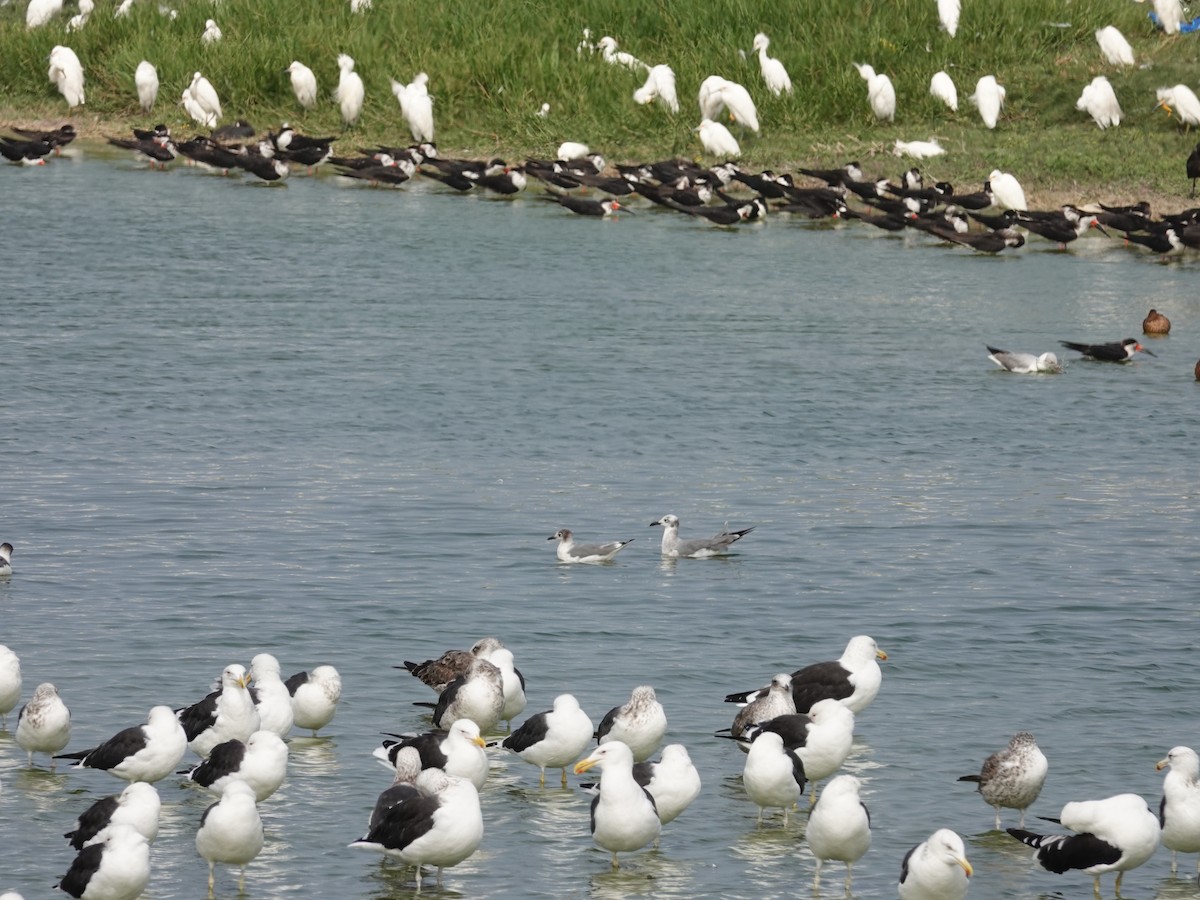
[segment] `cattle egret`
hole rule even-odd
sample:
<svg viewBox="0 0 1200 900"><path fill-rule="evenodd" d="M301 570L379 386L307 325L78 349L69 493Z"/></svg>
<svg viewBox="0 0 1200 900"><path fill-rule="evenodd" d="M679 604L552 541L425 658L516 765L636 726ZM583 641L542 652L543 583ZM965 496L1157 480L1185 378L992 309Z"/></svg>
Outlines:
<svg viewBox="0 0 1200 900"><path fill-rule="evenodd" d="M317 99L317 83L315 75L311 69L298 61L292 61L285 71L289 73L292 86L295 95L301 106L307 109L315 107Z"/></svg>
<svg viewBox="0 0 1200 900"><path fill-rule="evenodd" d="M726 83L725 79L716 75L712 75L703 80L699 88L698 99L702 118L715 120L723 107L723 102L720 96L720 88Z"/></svg>
<svg viewBox="0 0 1200 900"><path fill-rule="evenodd" d="M696 129L705 151L712 156L723 158L735 158L740 156L740 148L737 141L725 126L706 117Z"/></svg>
<svg viewBox="0 0 1200 900"><path fill-rule="evenodd" d="M1077 110L1086 111L1102 130L1120 124L1122 112L1111 84L1105 76L1097 76L1085 87L1076 105Z"/></svg>
<svg viewBox="0 0 1200 900"><path fill-rule="evenodd" d="M205 28L202 34L201 39L202 43L207 45L219 42L222 38L223 34L214 19L208 19L205 24Z"/></svg>
<svg viewBox="0 0 1200 900"><path fill-rule="evenodd" d="M214 128L222 116L222 111L220 101L216 91L210 81L197 70L189 87L192 100L205 117L205 122L201 123Z"/></svg>
<svg viewBox="0 0 1200 900"><path fill-rule="evenodd" d="M616 40L610 36L603 36L598 43L598 47L601 51L603 59L609 64L622 66L636 72L647 72L650 67L629 53L619 50Z"/></svg>
<svg viewBox="0 0 1200 900"><path fill-rule="evenodd" d="M676 87L675 73L670 66L660 64L651 68L648 74L646 82L633 93L633 100L639 104L644 105L656 99L672 113L677 113L679 109Z"/></svg>
<svg viewBox="0 0 1200 900"><path fill-rule="evenodd" d="M135 71L135 84L141 108L147 113L151 110L156 100L159 87L159 80L155 66L144 59L138 65Z"/></svg>
<svg viewBox="0 0 1200 900"><path fill-rule="evenodd" d="M434 139L434 127L432 101L427 89L428 75L421 71L415 77L412 82L406 85L394 80L391 81L392 91L398 102L403 116L415 141L432 143Z"/></svg>
<svg viewBox="0 0 1200 900"><path fill-rule="evenodd" d="M868 91L868 101L877 120L894 121L896 102L895 90L889 77L884 74L877 74L870 64L854 64L862 78L867 81Z"/></svg>
<svg viewBox="0 0 1200 900"><path fill-rule="evenodd" d="M1017 210L1027 210L1025 195L1019 183L1013 175L996 170L992 170L988 180L996 205L1002 208Z"/></svg>
<svg viewBox="0 0 1200 900"><path fill-rule="evenodd" d="M564 160L582 159L590 155L590 148L584 143L568 141L561 144L558 149L557 154L557 159Z"/></svg>
<svg viewBox="0 0 1200 900"><path fill-rule="evenodd" d="M924 159L944 155L946 151L935 140L923 141L904 141L897 139L894 145L894 154L899 157L905 156L917 159Z"/></svg>
<svg viewBox="0 0 1200 900"><path fill-rule="evenodd" d="M951 78L945 71L939 71L931 78L930 87L930 95L941 101L951 110L956 112L958 108L958 100L956 87Z"/></svg>
<svg viewBox="0 0 1200 900"><path fill-rule="evenodd" d="M961 12L961 0L937 0L938 13L941 24L951 38L955 37Z"/></svg>
<svg viewBox="0 0 1200 900"><path fill-rule="evenodd" d="M756 133L760 132L756 107L747 89L740 84L725 80L718 90L718 96L721 103L734 121Z"/></svg>
<svg viewBox="0 0 1200 900"><path fill-rule="evenodd" d="M1159 106L1166 110L1169 116L1173 113L1178 116L1179 122L1185 126L1185 130L1189 130L1192 125L1200 125L1200 98L1187 86L1183 84L1178 84L1170 88L1159 88L1156 93Z"/></svg>
<svg viewBox="0 0 1200 900"><path fill-rule="evenodd" d="M1154 11L1165 34L1171 35L1180 33L1184 17L1182 0L1153 0Z"/></svg>
<svg viewBox="0 0 1200 900"><path fill-rule="evenodd" d="M337 59L340 72L339 82L335 92L335 100L339 105L342 116L346 126L351 126L357 121L362 109L364 98L364 87L361 77L354 71L355 61L349 55L340 54Z"/></svg>
<svg viewBox="0 0 1200 900"><path fill-rule="evenodd" d="M122 0L122 1L114 12L114 18L126 18L129 14L134 0Z"/></svg>
<svg viewBox="0 0 1200 900"><path fill-rule="evenodd" d="M80 60L72 49L57 44L50 53L48 76L50 82L54 83L67 102L70 109L85 103L84 74Z"/></svg>
<svg viewBox="0 0 1200 900"><path fill-rule="evenodd" d="M350 0L350 8L352 13L362 13L372 8L372 0Z"/></svg>
<svg viewBox="0 0 1200 900"><path fill-rule="evenodd" d="M69 19L66 27L68 32L73 32L78 30L86 24L91 13L94 9L94 4L93 0L79 0L79 13Z"/></svg>
<svg viewBox="0 0 1200 900"><path fill-rule="evenodd" d="M758 52L760 66L763 78L768 88L774 96L778 96L782 93L792 93L792 85L791 80L783 64L777 59L766 56L770 41L767 35L763 33L759 33L754 36L752 50Z"/></svg>
<svg viewBox="0 0 1200 900"><path fill-rule="evenodd" d="M1131 46L1121 32L1115 27L1110 25L1096 31L1095 36L1101 51L1107 62L1112 65L1127 66L1134 66L1135 60Z"/></svg>
<svg viewBox="0 0 1200 900"><path fill-rule="evenodd" d="M48 23L51 18L60 13L63 7L63 0L30 0L26 13L26 20L27 30L40 27Z"/></svg>
<svg viewBox="0 0 1200 900"><path fill-rule="evenodd" d="M969 99L976 104L983 122L988 129L994 129L1005 100L1006 94L1005 88L998 83L993 75L988 75L979 79L974 92Z"/></svg>

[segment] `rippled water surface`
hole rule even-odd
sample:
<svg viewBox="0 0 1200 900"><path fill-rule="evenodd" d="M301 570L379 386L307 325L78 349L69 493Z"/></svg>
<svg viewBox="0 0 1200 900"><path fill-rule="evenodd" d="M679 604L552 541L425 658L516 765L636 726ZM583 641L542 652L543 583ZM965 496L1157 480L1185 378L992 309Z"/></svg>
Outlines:
<svg viewBox="0 0 1200 900"><path fill-rule="evenodd" d="M705 781L697 804L664 830L660 851L631 854L616 874L588 836L588 795L537 785L536 769L498 751L482 798L486 832L481 851L422 894L473 897L783 897L808 892L814 865L803 838L805 815L759 827L739 781L744 756L712 735L733 718L724 694L840 653L850 635L870 633L888 653L881 697L859 717L850 769L863 776L875 841L855 871L855 897L892 898L903 853L939 826L962 833L975 869L972 898L1086 897L1091 878L1036 870L968 785L955 783L1018 730L1033 730L1051 763L1035 815L1056 816L1063 802L1132 790L1158 806L1157 759L1197 736L1196 338L1200 323L1196 263L1163 266L1098 237L1065 254L1040 241L996 260L867 230L777 220L731 233L646 209L612 222L581 219L530 195L509 203L435 192L343 188L328 176L267 188L187 171L153 173L85 151L82 159L0 172L8 226L0 251L4 284L0 539L16 544L15 574L0 581L0 640L22 656L26 690L51 679L73 710L72 748L83 749L144 718L151 705L196 702L225 665L270 650L288 674L326 662L341 670L345 699L321 739L293 739L289 781L262 806L268 844L247 872L246 897L386 898L413 893L405 871L348 848L390 777L369 755L384 731L422 729L427 688L392 666L499 635L528 679L531 713L570 690L596 721L638 684L653 684ZM28 770L10 734L0 733L0 886L47 898L73 857L60 836L87 805L122 786L104 772ZM1012 377L988 363L984 343L1041 353L1062 340L1104 341L1135 335L1151 305L1171 316L1175 331L1128 367L1068 360L1062 376ZM192 842L207 796L169 777L147 898L202 897L207 869ZM684 536L757 526L726 560L663 562L650 522L669 512L681 516ZM587 539L636 538L611 566L560 566L546 537L562 526ZM1164 850L1124 881L1130 898L1195 896L1194 881L1172 880ZM236 895L236 875L218 871L217 896ZM839 866L822 882L824 896L841 896Z"/></svg>

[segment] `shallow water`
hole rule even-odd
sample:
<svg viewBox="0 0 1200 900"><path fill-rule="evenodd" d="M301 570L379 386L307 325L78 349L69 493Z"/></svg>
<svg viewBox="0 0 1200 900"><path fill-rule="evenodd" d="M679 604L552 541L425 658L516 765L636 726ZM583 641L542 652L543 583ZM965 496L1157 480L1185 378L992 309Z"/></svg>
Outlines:
<svg viewBox="0 0 1200 900"><path fill-rule="evenodd" d="M1196 263L1164 265L1094 237L1063 254L1040 242L996 260L853 226L833 228L779 219L731 233L649 210L612 221L583 220L530 196L506 203L417 189L374 191L301 177L275 189L189 171L149 172L86 150L80 159L0 172L13 228L0 248L8 299L3 329L2 538L16 544L14 576L0 580L1 640L22 656L26 690L52 679L73 711L72 749L93 746L160 704L195 702L225 665L269 649L288 673L333 663L345 682L339 714L319 740L295 738L288 782L262 806L268 846L247 871L247 897L397 897L413 893L404 871L348 849L390 776L369 755L384 731L421 729L427 689L392 666L496 634L515 652L535 712L570 690L596 721L639 683L653 684L706 784L695 805L665 829L660 851L631 854L616 874L589 839L587 795L537 786L536 769L498 752L482 798L487 833L479 853L422 894L477 897L794 896L812 882L802 815L756 827L756 809L740 789L741 753L711 736L733 718L724 694L840 653L850 635L869 632L888 653L881 696L859 719L850 769L864 778L874 846L855 868L855 897L891 898L905 850L943 825L966 837L975 897L1086 896L1091 878L1035 870L1024 847L992 830L993 812L956 776L972 772L1016 730L1032 729L1050 760L1050 777L1032 815L1056 816L1063 802L1133 790L1157 805L1156 763L1172 745L1194 743L1195 529ZM44 898L73 858L60 836L85 807L122 784L101 772L27 770L10 734L0 734L0 886ZM1175 332L1128 367L1068 360L1062 376L1013 377L988 363L984 343L1041 353L1061 339L1097 341L1133 336L1150 305L1170 315ZM206 865L194 852L194 831L209 797L168 778L147 898L202 897ZM727 560L664 562L649 521L675 512L685 536L756 525ZM637 539L610 566L560 566L546 537L563 526L584 540ZM1194 881L1172 880L1164 850L1124 883L1128 897L1193 897ZM236 894L236 874L219 871L217 896ZM822 895L842 895L837 866L822 880Z"/></svg>

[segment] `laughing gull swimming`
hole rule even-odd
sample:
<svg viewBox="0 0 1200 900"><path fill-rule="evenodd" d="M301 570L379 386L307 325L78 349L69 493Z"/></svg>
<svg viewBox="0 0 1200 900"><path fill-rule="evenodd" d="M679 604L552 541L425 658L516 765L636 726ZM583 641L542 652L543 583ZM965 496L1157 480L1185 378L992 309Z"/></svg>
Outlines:
<svg viewBox="0 0 1200 900"><path fill-rule="evenodd" d="M705 558L729 553L729 546L752 531L754 527L731 532L726 525L721 532L711 538L680 540L678 534L680 521L675 515L667 515L654 522L650 523L650 527L663 525L664 531L661 546L661 555L672 558Z"/></svg>
<svg viewBox="0 0 1200 900"><path fill-rule="evenodd" d="M5 542L0 545L0 576L11 575L12 573L11 557L14 549L11 543Z"/></svg>
<svg viewBox="0 0 1200 900"><path fill-rule="evenodd" d="M565 563L594 563L611 561L619 551L633 540L615 541L598 544L580 544L576 543L572 532L567 529L561 529L546 540L558 540L557 555L558 560Z"/></svg>
<svg viewBox="0 0 1200 900"><path fill-rule="evenodd" d="M1005 370L1018 374L1047 373L1061 373L1062 365L1054 353L1048 352L1037 355L1021 352L1011 352L986 345L989 352L989 359Z"/></svg>

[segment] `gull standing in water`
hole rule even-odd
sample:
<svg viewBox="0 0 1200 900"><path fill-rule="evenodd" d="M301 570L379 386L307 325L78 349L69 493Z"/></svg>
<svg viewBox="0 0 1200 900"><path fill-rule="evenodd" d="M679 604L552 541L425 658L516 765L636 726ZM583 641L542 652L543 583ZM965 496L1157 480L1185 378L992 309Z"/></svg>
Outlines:
<svg viewBox="0 0 1200 900"><path fill-rule="evenodd" d="M595 843L612 854L612 869L619 869L618 853L638 850L653 842L661 832L661 824L653 798L647 790L635 780L633 773L633 757L628 747L619 741L613 741L600 746L573 768L576 775L581 774L598 765L602 771L599 790L591 805L591 830Z"/></svg>
<svg viewBox="0 0 1200 900"><path fill-rule="evenodd" d="M105 742L90 750L58 755L54 758L78 760L74 768L93 768L105 770L117 777L130 782L156 782L174 772L187 748L188 738L174 711L166 706L156 706L149 711L147 724L124 729Z"/></svg>
<svg viewBox="0 0 1200 900"><path fill-rule="evenodd" d="M621 741L629 747L635 762L647 760L659 747L667 729L666 715L653 687L645 685L634 688L627 703L609 710L603 718L594 736L600 745L612 741Z"/></svg>
<svg viewBox="0 0 1200 900"><path fill-rule="evenodd" d="M562 787L567 785L566 767L584 751L593 736L593 724L572 694L560 694L554 701L552 709L533 715L500 743L502 747L515 753L528 763L538 766L541 771L540 786L545 787L545 768L562 768Z"/></svg>
<svg viewBox="0 0 1200 900"><path fill-rule="evenodd" d="M674 515L667 515L651 523L649 527L662 526L664 530L661 546L661 555L672 558L703 558L727 554L731 545L754 530L754 526L739 531L729 531L727 523L721 532L711 538L680 540L679 535L680 520Z"/></svg>
<svg viewBox="0 0 1200 900"><path fill-rule="evenodd" d="M961 837L950 829L940 829L907 853L903 860L898 891L901 900L965 900L969 885L969 879L973 874L973 868L965 856L965 848Z"/></svg>
<svg viewBox="0 0 1200 900"><path fill-rule="evenodd" d="M22 683L22 677L19 656L5 645L0 644L0 728L7 729L7 714L16 707L20 700ZM10 544L0 545L0 551L5 547L11 548ZM9 574L1 569L0 574ZM8 557L4 557L5 563Z"/></svg>
<svg viewBox="0 0 1200 900"><path fill-rule="evenodd" d="M20 709L15 736L16 743L27 752L29 764L32 768L34 752L51 754L51 772L55 769L54 755L67 746L70 736L70 712L59 696L55 685L47 682L39 685L30 701Z"/></svg>
<svg viewBox="0 0 1200 900"><path fill-rule="evenodd" d="M1200 853L1200 758L1194 750L1185 746L1178 746L1171 749L1165 758L1159 761L1155 767L1159 770L1170 768L1163 781L1163 794L1159 810L1162 844L1172 852L1171 872L1177 872L1177 853ZM1200 873L1200 859L1196 870Z"/></svg>
<svg viewBox="0 0 1200 900"><path fill-rule="evenodd" d="M993 754L986 759L979 774L962 776L957 780L977 783L979 792L985 801L996 809L995 827L998 831L1001 827L1000 808L1008 808L1020 810L1020 828L1025 828L1025 810L1035 802L1040 793L1048 771L1048 763L1031 733L1022 731L1014 735L1006 748Z"/></svg>
<svg viewBox="0 0 1200 900"><path fill-rule="evenodd" d="M814 891L819 886L822 863L831 859L845 862L847 868L845 886L848 895L852 881L852 865L866 853L871 843L870 814L860 798L860 780L852 775L839 775L829 782L810 814L804 837L817 861L814 883Z"/></svg>

